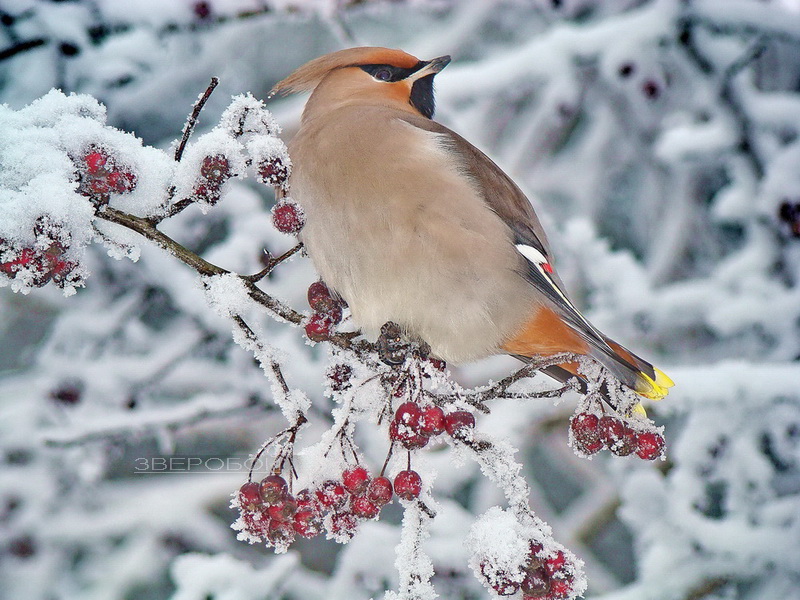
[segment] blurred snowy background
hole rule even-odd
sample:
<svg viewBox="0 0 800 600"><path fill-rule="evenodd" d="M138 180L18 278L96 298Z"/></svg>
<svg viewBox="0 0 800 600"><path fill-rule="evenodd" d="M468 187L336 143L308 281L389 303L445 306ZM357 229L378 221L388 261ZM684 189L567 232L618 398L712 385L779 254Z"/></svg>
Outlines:
<svg viewBox="0 0 800 600"><path fill-rule="evenodd" d="M193 102L214 75L222 80L199 121L198 134L214 126L233 95L248 92L263 99L276 81L310 58L338 48L364 44L400 47L424 59L451 53L454 62L438 77L438 118L494 157L528 191L550 234L560 273L597 327L662 367L678 384L667 400L649 408L656 421L667 426L668 462L652 464L606 456L579 460L566 445L567 422L575 400L498 403L478 426L518 446L533 492L531 503L561 541L586 561L590 598L608 600L788 600L800 598L800 33L800 0L422 0L394 1L288 0L0 0L0 100L17 110L52 89L91 94L107 106L109 123L166 150L178 136ZM270 400L269 385L251 356L232 342L230 324L209 309L193 273L162 251L142 242L140 261L114 260L100 247L89 248L87 287L68 299L52 285L22 296L0 288L0 599L152 600L367 599L397 585L393 562L400 511L389 509L346 546L313 539L281 555L236 541L228 497L247 477L234 467L286 423ZM292 243L270 225L271 195L252 180L235 180L221 203L205 216L192 207L164 226L171 235L217 264L242 273L256 272L264 247L278 254ZM457 466L446 449L429 453L441 510L427 547L436 567L435 585L444 599L486 598L487 593L468 568L463 542L470 521L503 498L471 462ZM326 349L306 346L299 331L265 319L261 324L286 356L286 377L313 398L311 439L325 429L331 402L322 394ZM304 311L306 287L315 277L307 259L297 259L277 269L264 288ZM463 383L478 384L512 371L514 361L499 359L452 370ZM269 102L288 139L300 116L302 97ZM387 447L383 436L364 432L361 444L373 468L379 467ZM142 474L136 468L175 458L171 472ZM199 457L202 465L186 471L187 460Z"/></svg>

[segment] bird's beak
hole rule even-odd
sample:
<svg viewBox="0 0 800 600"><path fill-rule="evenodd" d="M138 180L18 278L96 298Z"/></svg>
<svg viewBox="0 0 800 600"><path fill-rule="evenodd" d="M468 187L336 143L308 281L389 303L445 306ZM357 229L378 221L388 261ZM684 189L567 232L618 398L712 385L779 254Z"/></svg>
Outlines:
<svg viewBox="0 0 800 600"><path fill-rule="evenodd" d="M447 66L451 61L451 57L448 55L435 58L429 61L421 68L410 76L408 79L415 81L425 76L437 74Z"/></svg>

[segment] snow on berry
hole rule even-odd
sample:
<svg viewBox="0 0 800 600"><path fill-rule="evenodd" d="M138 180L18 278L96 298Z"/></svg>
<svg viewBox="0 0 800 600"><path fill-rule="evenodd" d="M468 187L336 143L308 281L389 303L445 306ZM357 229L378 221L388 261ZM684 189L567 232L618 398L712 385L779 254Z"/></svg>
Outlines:
<svg viewBox="0 0 800 600"><path fill-rule="evenodd" d="M271 113L265 107L264 102L247 93L233 97L231 102L220 118L220 128L227 130L234 137L266 136L274 137L281 133L281 128Z"/></svg>
<svg viewBox="0 0 800 600"><path fill-rule="evenodd" d="M305 331L308 338L313 341L318 342L325 341L332 335L333 331L334 323L328 315L314 313L305 324Z"/></svg>
<svg viewBox="0 0 800 600"><path fill-rule="evenodd" d="M368 471L363 466L356 466L345 470L342 474L342 481L343 485L347 491L354 495L358 495L365 491L369 485L370 479Z"/></svg>
<svg viewBox="0 0 800 600"><path fill-rule="evenodd" d="M305 223L305 216L303 210L299 205L288 198L283 198L273 207L272 212L273 224L278 231L288 234L296 234L301 230Z"/></svg>
<svg viewBox="0 0 800 600"><path fill-rule="evenodd" d="M267 185L287 189L289 177L291 173L291 163L287 148L283 141L276 137L262 136L251 139L247 144L247 149L260 180Z"/></svg>
<svg viewBox="0 0 800 600"><path fill-rule="evenodd" d="M379 476L371 480L367 490L367 498L379 506L382 506L390 502L393 495L393 488L391 480L384 476Z"/></svg>
<svg viewBox="0 0 800 600"><path fill-rule="evenodd" d="M464 440L468 440L475 426L475 418L473 414L467 411L455 411L445 415L445 428L448 434L454 438Z"/></svg>
<svg viewBox="0 0 800 600"><path fill-rule="evenodd" d="M420 475L415 471L410 469L401 471L395 476L394 483L394 490L397 496L405 500L411 500L415 499L420 495L422 488L422 481Z"/></svg>

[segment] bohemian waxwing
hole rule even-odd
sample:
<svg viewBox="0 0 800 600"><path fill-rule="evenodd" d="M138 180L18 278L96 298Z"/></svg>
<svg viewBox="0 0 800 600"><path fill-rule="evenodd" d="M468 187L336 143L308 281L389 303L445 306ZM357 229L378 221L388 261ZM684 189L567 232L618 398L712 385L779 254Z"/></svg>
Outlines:
<svg viewBox="0 0 800 600"><path fill-rule="evenodd" d="M298 132L288 147L293 164L290 182L292 197L302 206L307 220L300 237L321 278L349 304L354 321L368 337L376 338L384 322L396 322L411 337L429 343L433 355L456 364L503 352L522 358L570 352L593 357L630 388L647 397L661 398L673 384L662 372L602 334L583 317L570 300L551 263L551 253L545 233L526 196L495 163L459 135L431 119L434 112L433 77L451 61L448 55L424 62L400 50L362 46L335 52L308 62L275 86L273 93L310 92ZM548 370L549 374L563 380L577 369L574 363Z"/></svg>

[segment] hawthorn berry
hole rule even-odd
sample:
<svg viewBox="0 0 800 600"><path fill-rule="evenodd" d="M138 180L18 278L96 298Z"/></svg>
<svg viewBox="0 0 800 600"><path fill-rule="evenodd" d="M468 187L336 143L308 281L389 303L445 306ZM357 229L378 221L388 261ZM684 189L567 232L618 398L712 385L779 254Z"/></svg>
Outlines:
<svg viewBox="0 0 800 600"><path fill-rule="evenodd" d="M194 3L193 7L193 11L199 19L204 20L210 17L212 12L211 6L209 2L205 1L199 1Z"/></svg>
<svg viewBox="0 0 800 600"><path fill-rule="evenodd" d="M544 568L548 576L552 577L557 573L563 570L566 565L566 558L563 552L559 550L553 555L547 558L544 564Z"/></svg>
<svg viewBox="0 0 800 600"><path fill-rule="evenodd" d="M212 183L222 183L230 177L230 164L227 158L222 155L215 155L213 156L205 156L201 164L200 171L201 176Z"/></svg>
<svg viewBox="0 0 800 600"><path fill-rule="evenodd" d="M305 331L308 338L313 341L320 342L329 339L333 331L334 324L331 318L327 315L315 313L309 318L305 326Z"/></svg>
<svg viewBox="0 0 800 600"><path fill-rule="evenodd" d="M389 436L392 441L397 441L407 449L411 450L424 447L428 442L428 437L420 434L417 430L410 427L397 420L393 420L389 426Z"/></svg>
<svg viewBox="0 0 800 600"><path fill-rule="evenodd" d="M555 600L561 600L567 598L572 591L572 583L569 579L561 578L552 578L549 582L549 593L548 598Z"/></svg>
<svg viewBox="0 0 800 600"><path fill-rule="evenodd" d="M391 501L393 494L393 488L391 480L384 476L378 476L370 481L367 490L367 498L379 506L383 506Z"/></svg>
<svg viewBox="0 0 800 600"><path fill-rule="evenodd" d="M299 535L306 538L313 538L321 532L322 528L322 522L318 513L312 510L298 510L294 515L292 524L295 532Z"/></svg>
<svg viewBox="0 0 800 600"><path fill-rule="evenodd" d="M316 312L334 316L338 312L341 316L341 307L338 301L334 298L326 284L320 280L311 284L308 289L307 296L309 306Z"/></svg>
<svg viewBox="0 0 800 600"><path fill-rule="evenodd" d="M650 431L640 432L636 434L636 452L639 457L645 460L654 460L658 458L663 454L663 450L665 446L665 440L659 433Z"/></svg>
<svg viewBox="0 0 800 600"><path fill-rule="evenodd" d="M243 510L253 511L261 506L262 500L259 483L254 482L247 482L240 487L238 494L239 500L239 504Z"/></svg>
<svg viewBox="0 0 800 600"><path fill-rule="evenodd" d="M342 363L331 366L327 373L328 378L330 382L330 388L334 391L342 391L351 387L350 380L353 374L353 370L349 365Z"/></svg>
<svg viewBox="0 0 800 600"><path fill-rule="evenodd" d="M475 418L473 414L467 411L455 411L445 415L445 428L448 434L457 439L464 439L470 430L474 429L475 425Z"/></svg>
<svg viewBox="0 0 800 600"><path fill-rule="evenodd" d="M412 500L416 498L420 495L422 487L422 481L420 476L415 470L404 470L395 475L394 486L394 491L399 497L405 500Z"/></svg>
<svg viewBox="0 0 800 600"><path fill-rule="evenodd" d="M337 509L342 507L347 500L348 496L346 489L341 483L334 480L326 480L315 492L316 498L323 507L327 509Z"/></svg>
<svg viewBox="0 0 800 600"><path fill-rule="evenodd" d="M428 406L422 410L419 419L419 433L424 436L431 437L442 433L445 429L445 415L442 409L437 406Z"/></svg>
<svg viewBox="0 0 800 600"><path fill-rule="evenodd" d="M267 538L274 546L291 543L294 540L295 534L293 523L274 519L268 520L267 533Z"/></svg>
<svg viewBox="0 0 800 600"><path fill-rule="evenodd" d="M260 483L260 491L262 499L266 505L270 505L275 504L282 500L286 497L288 488L286 480L279 475L275 474L265 477Z"/></svg>
<svg viewBox="0 0 800 600"><path fill-rule="evenodd" d="M593 454L602 449L603 443L600 439L599 423L600 419L596 414L585 412L572 416L570 424L571 429L576 448L580 451L587 455Z"/></svg>
<svg viewBox="0 0 800 600"><path fill-rule="evenodd" d="M271 519L281 521L288 521L292 519L297 509L296 503L293 497L287 493L283 498L272 504L267 509L267 514Z"/></svg>
<svg viewBox="0 0 800 600"><path fill-rule="evenodd" d="M357 466L346 470L342 474L342 482L345 489L353 495L359 495L365 491L370 483L370 479L368 471L363 466Z"/></svg>
<svg viewBox="0 0 800 600"><path fill-rule="evenodd" d="M399 423L404 425L413 430L418 429L421 410L418 404L409 401L401 404L397 409L395 413L394 420Z"/></svg>
<svg viewBox="0 0 800 600"><path fill-rule="evenodd" d="M660 85L655 80L649 79L644 82L643 83L641 88L643 93L647 99L652 100L656 100L660 96L662 91Z"/></svg>
<svg viewBox="0 0 800 600"><path fill-rule="evenodd" d="M550 579L544 567L540 567L535 569L526 570L524 579L520 585L520 588L523 593L525 598L545 598L550 590Z"/></svg>
<svg viewBox="0 0 800 600"><path fill-rule="evenodd" d="M301 230L305 222L305 219L301 208L296 203L285 200L280 200L272 209L273 224L278 231L289 234L296 234Z"/></svg>
<svg viewBox="0 0 800 600"><path fill-rule="evenodd" d="M331 522L331 531L338 540L351 538L355 535L358 524L357 518L351 512L339 512L332 515Z"/></svg>
<svg viewBox="0 0 800 600"><path fill-rule="evenodd" d="M89 174L96 174L101 168L105 167L109 157L104 152L96 151L91 151L84 156L84 161L86 165L86 169Z"/></svg>
<svg viewBox="0 0 800 600"><path fill-rule="evenodd" d="M496 573L487 562L481 562L480 567L481 573L494 591L501 596L509 596L514 594L520 589L520 584L510 579L506 573Z"/></svg>
<svg viewBox="0 0 800 600"><path fill-rule="evenodd" d="M606 415L599 419L598 426L599 438L603 443L609 449L621 439L624 434L625 426L622 421L615 417Z"/></svg>
<svg viewBox="0 0 800 600"><path fill-rule="evenodd" d="M265 160L259 163L257 170L262 182L268 185L275 186L285 186L289 173L289 169L282 159L277 156L270 159Z"/></svg>
<svg viewBox="0 0 800 600"><path fill-rule="evenodd" d="M136 176L130 172L124 171L112 171L107 176L106 180L109 190L118 193L126 193L132 191L136 185Z"/></svg>
<svg viewBox="0 0 800 600"><path fill-rule="evenodd" d="M378 515L380 511L380 507L368 498L364 496L354 496L351 500L350 505L350 509L354 515L366 519L372 519Z"/></svg>

